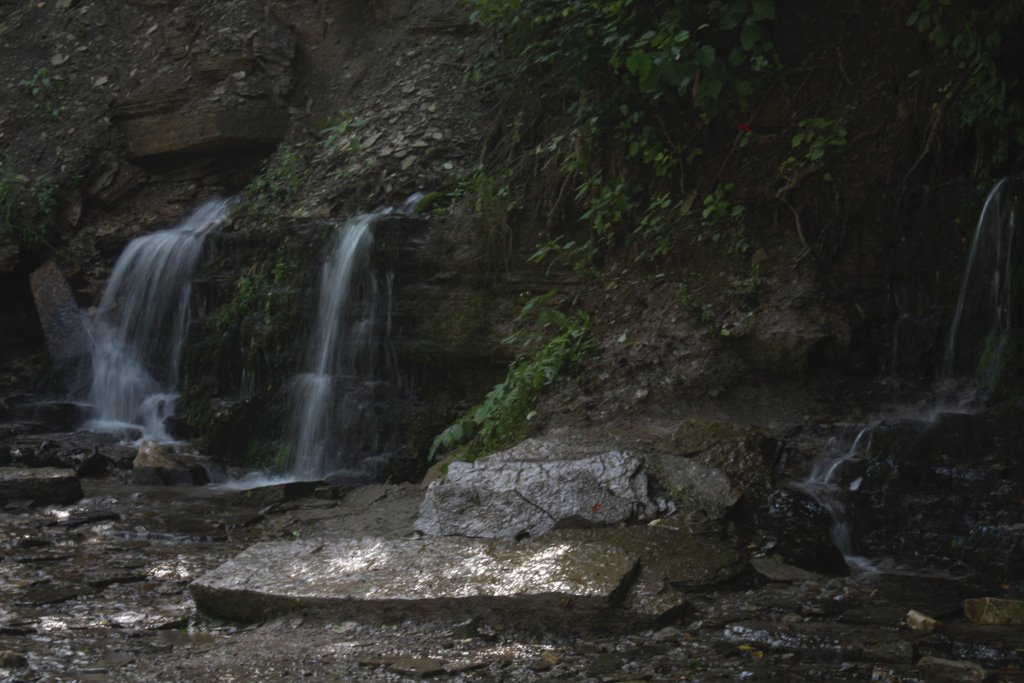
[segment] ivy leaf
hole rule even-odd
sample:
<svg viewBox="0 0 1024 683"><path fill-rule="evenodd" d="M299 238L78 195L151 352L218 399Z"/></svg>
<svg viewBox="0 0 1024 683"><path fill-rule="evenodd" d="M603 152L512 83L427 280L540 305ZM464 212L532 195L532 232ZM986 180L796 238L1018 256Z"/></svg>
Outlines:
<svg viewBox="0 0 1024 683"><path fill-rule="evenodd" d="M742 48L748 52L752 50L764 33L758 25L746 25L740 35L740 41Z"/></svg>

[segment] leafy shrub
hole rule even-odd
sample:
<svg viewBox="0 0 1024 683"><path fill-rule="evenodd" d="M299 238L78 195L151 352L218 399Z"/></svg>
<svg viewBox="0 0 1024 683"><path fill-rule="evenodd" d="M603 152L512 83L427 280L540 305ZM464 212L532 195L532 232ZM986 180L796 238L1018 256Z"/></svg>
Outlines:
<svg viewBox="0 0 1024 683"><path fill-rule="evenodd" d="M549 77L560 84L568 101L567 116L532 150L537 168L556 169L561 183L574 185L574 193L558 192L573 198L581 222L590 229L590 237L576 240L556 235L541 248L551 253L583 260L626 247L635 260L649 260L670 255L693 200L693 192L685 190L685 170L703 151L691 142L716 119L747 120L752 97L779 65L769 29L776 13L774 0L715 0L708 2L669 0L466 0L474 9L473 17L503 39L504 52L498 55L492 74L504 90L511 83ZM512 139L521 140L523 111L511 115Z"/></svg>
<svg viewBox="0 0 1024 683"><path fill-rule="evenodd" d="M948 83L944 89L947 96L956 100L962 125L985 132L994 131L1002 136L1003 140L993 154L995 164L1003 161L1011 154L1010 145L1024 146L1024 86L1019 77L1019 63L1024 57L1019 34L1024 18L1024 4L1017 0L997 0L981 3L970 0L919 0L906 24L928 35L930 43L948 60L955 64L961 75L960 83Z"/></svg>
<svg viewBox="0 0 1024 683"><path fill-rule="evenodd" d="M59 185L47 176L38 176L33 180L16 172L9 162L0 169L0 232L27 246L32 246L45 243L56 222Z"/></svg>
<svg viewBox="0 0 1024 683"><path fill-rule="evenodd" d="M482 401L435 438L430 451L431 459L438 451L463 446L462 458L470 460L511 445L522 434L525 426L532 418L537 399L543 391L555 383L570 367L579 362L588 347L589 317L581 311L575 318L570 318L555 309L540 306L538 319L560 330L535 352L521 356L510 365L506 379L491 390ZM523 312L528 313L538 299L534 299Z"/></svg>

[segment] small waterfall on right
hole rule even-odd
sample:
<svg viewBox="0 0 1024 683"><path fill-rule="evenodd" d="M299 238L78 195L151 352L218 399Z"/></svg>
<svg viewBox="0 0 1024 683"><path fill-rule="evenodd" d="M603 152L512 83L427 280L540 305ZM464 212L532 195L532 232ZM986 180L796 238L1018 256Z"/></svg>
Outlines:
<svg viewBox="0 0 1024 683"><path fill-rule="evenodd" d="M1000 381L1014 350L1014 340L1017 312L1013 309L1022 301L1020 289L1023 284L1014 277L1015 257L1015 231L1020 208L1021 180L1013 178L1004 178L995 185L985 200L970 247L954 315L947 340L941 378L946 383L960 377L972 378L987 388L994 388Z"/></svg>
<svg viewBox="0 0 1024 683"><path fill-rule="evenodd" d="M421 195L413 195L401 206L384 208L349 219L339 232L321 272L316 319L307 352L306 370L293 379L292 448L290 475L298 479L314 480L332 474L348 482L375 478L389 444L389 437L394 433L395 365L388 340L390 324L390 278L378 276L372 265L373 226L383 215L409 215Z"/></svg>
<svg viewBox="0 0 1024 683"><path fill-rule="evenodd" d="M925 436L944 423L953 423L957 417L968 418L973 409L969 400L979 391L995 390L1007 379L1018 378L1024 364L1019 358L1019 344L1015 338L1019 313L1014 308L1024 302L1024 278L1016 277L1014 271L1021 259L1015 236L1024 184L1020 178L1005 178L996 183L985 199L970 246L946 342L939 380L935 388L941 395L926 405L907 406L891 410L870 425L861 425L851 438L851 432L833 441L832 448L814 463L809 474L794 486L814 498L832 517L831 538L853 572L873 571L874 564L860 554L860 522L853 504L864 481L858 474L863 468L849 466L854 460L864 458L874 450L887 448L874 443L876 433L886 427L909 430L915 442L936 438ZM931 444L928 448L946 448L951 444ZM968 397L966 404L959 394Z"/></svg>

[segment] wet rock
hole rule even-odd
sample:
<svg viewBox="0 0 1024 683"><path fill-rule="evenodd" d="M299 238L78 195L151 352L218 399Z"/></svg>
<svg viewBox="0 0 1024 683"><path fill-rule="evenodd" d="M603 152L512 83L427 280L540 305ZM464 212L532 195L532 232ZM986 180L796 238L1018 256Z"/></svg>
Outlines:
<svg viewBox="0 0 1024 683"><path fill-rule="evenodd" d="M986 673L985 669L971 662L947 659L930 656L924 656L918 661L917 666L921 673L926 676L928 681L936 683L980 683L986 679Z"/></svg>
<svg viewBox="0 0 1024 683"><path fill-rule="evenodd" d="M27 469L11 467L0 467L0 506L7 505L16 501L30 501L34 505L66 505L79 501L84 495L79 481L73 470L53 468L35 468Z"/></svg>
<svg viewBox="0 0 1024 683"><path fill-rule="evenodd" d="M12 410L13 416L19 419L42 424L49 430L72 432L88 418L88 409L81 404L63 401L36 401L32 400L15 406ZM106 435L95 435L91 437L98 443L107 443L111 441ZM79 441L89 438L84 432L75 434L74 440ZM49 440L60 439L58 435L49 435Z"/></svg>
<svg viewBox="0 0 1024 683"><path fill-rule="evenodd" d="M641 457L589 444L558 439L530 439L513 448L472 463L456 462L451 464L446 477L430 484L415 527L427 535L457 535L494 538L518 538L542 534L556 527L606 525L649 518L657 510L647 495L648 484Z"/></svg>
<svg viewBox="0 0 1024 683"><path fill-rule="evenodd" d="M734 489L758 501L764 500L771 491L771 465L778 452L777 443L755 428L729 421L688 419L681 421L676 427L669 441L672 451L693 459L707 467L713 467L728 477Z"/></svg>
<svg viewBox="0 0 1024 683"><path fill-rule="evenodd" d="M396 541L369 539L334 542L259 543L192 583L191 590L199 610L211 616L246 621L262 619L271 614L303 609L327 609L333 618L388 619L430 615L487 614L516 619L565 621L570 614L574 623L582 623L587 614L594 617L619 604L637 569L637 558L610 546L556 542L520 544L459 538L434 538Z"/></svg>
<svg viewBox="0 0 1024 683"><path fill-rule="evenodd" d="M538 541L558 541L574 544L594 544L607 545L639 558L641 570L627 595L624 606L629 620L641 625L661 625L675 622L694 611L685 591L719 584L737 577L746 567L746 558L730 544L717 539L692 535L682 530L661 526L603 528L554 530Z"/></svg>
<svg viewBox="0 0 1024 683"><path fill-rule="evenodd" d="M649 526L557 530L532 543L554 542L607 545L639 558L645 572L656 576L658 583L667 583L680 588L694 588L714 585L737 577L747 566L747 558L728 542L717 539L693 535L677 529Z"/></svg>
<svg viewBox="0 0 1024 683"><path fill-rule="evenodd" d="M445 668L443 660L432 658L400 658L388 664L388 668L399 674L421 678L440 674L445 672Z"/></svg>
<svg viewBox="0 0 1024 683"><path fill-rule="evenodd" d="M662 456L653 461L652 468L656 475L658 484L666 490L668 496L680 510L689 513L700 512L710 519L721 519L735 505L742 495L741 491L733 486L730 480L721 470L703 463L697 459L671 456Z"/></svg>
<svg viewBox="0 0 1024 683"><path fill-rule="evenodd" d="M133 462L132 482L141 485L162 485L175 486L204 485L210 482L208 472L197 456L175 453L171 446L150 441L143 441Z"/></svg>
<svg viewBox="0 0 1024 683"><path fill-rule="evenodd" d="M909 664L913 662L915 654L913 644L904 640L890 640L866 643L864 649L865 658L874 661L888 662L902 664Z"/></svg>
<svg viewBox="0 0 1024 683"><path fill-rule="evenodd" d="M833 543L830 536L832 521L829 513L808 494L790 489L780 489L769 496L767 511L758 520L759 530L771 539L771 552L779 556L785 563L816 573L845 575L849 571L842 553Z"/></svg>
<svg viewBox="0 0 1024 683"><path fill-rule="evenodd" d="M0 668L11 669L18 669L28 667L28 661L25 655L21 653L12 651L0 651Z"/></svg>
<svg viewBox="0 0 1024 683"><path fill-rule="evenodd" d="M783 582L794 582L820 580L822 575L786 564L772 558L760 557L751 559L750 564L757 573L772 581Z"/></svg>
<svg viewBox="0 0 1024 683"><path fill-rule="evenodd" d="M1024 601L994 598L990 597L976 598L963 601L963 612L972 623L987 625L1024 625Z"/></svg>
<svg viewBox="0 0 1024 683"><path fill-rule="evenodd" d="M76 475L81 478L100 478L109 476L118 470L117 464L109 457L98 452L94 452L86 457L75 469Z"/></svg>

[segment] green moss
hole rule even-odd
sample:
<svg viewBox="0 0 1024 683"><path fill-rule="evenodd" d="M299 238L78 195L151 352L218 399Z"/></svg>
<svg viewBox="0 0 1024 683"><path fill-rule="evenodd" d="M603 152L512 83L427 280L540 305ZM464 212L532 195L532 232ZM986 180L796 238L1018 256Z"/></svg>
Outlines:
<svg viewBox="0 0 1024 683"><path fill-rule="evenodd" d="M207 316L193 323L185 354L185 384L183 406L188 424L197 432L204 447L214 456L234 464L256 467L278 467L282 454L269 444L278 444L287 431L288 412L284 398L284 386L297 367L305 341L302 322L303 304L311 289L315 270L308 262L310 250L298 240L288 240L273 253L256 257L221 294L223 302Z"/></svg>

